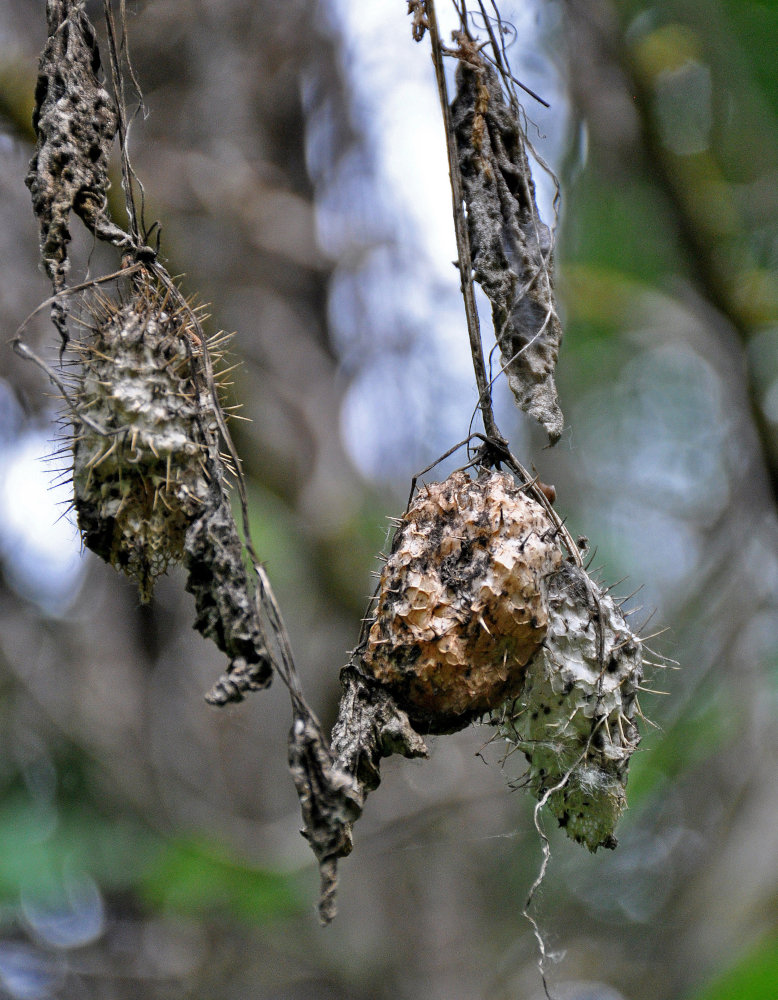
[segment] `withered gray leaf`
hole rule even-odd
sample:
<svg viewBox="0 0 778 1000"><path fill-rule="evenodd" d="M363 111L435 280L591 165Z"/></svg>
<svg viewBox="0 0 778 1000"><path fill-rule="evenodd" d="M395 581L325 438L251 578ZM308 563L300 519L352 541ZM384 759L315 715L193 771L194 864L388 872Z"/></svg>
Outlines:
<svg viewBox="0 0 778 1000"><path fill-rule="evenodd" d="M34 212L39 221L41 258L56 294L64 288L69 267L67 245L71 238L68 227L70 212L74 211L97 237L118 246L131 246L130 236L111 221L107 211L108 160L117 125L117 115L111 97L98 81L100 58L93 28L84 10L83 0L47 0L48 39L40 59L33 122L37 137L37 151L31 161L26 181L31 193ZM68 339L64 306L56 301L52 309L52 318L64 341Z"/></svg>
<svg viewBox="0 0 778 1000"><path fill-rule="evenodd" d="M186 534L184 560L188 575L186 589L194 595L197 613L194 627L205 637L212 639L230 659L228 670L205 697L211 704L219 705L242 700L247 692L268 687L272 679L272 660L264 639L257 606L243 558L243 548L234 522L227 495L218 477L215 462L212 467L212 491L201 515L193 521Z"/></svg>
<svg viewBox="0 0 778 1000"><path fill-rule="evenodd" d="M330 749L317 721L302 703L298 706L289 741L289 765L300 801L304 825L302 833L309 842L320 865L320 889L319 913L322 923L329 923L336 914L337 862L352 851L352 826L361 814L366 797L380 784L380 760L395 753L408 757L427 757L427 749L423 739L413 728L406 713L396 704L390 692L362 673L356 664L357 654L354 661L341 671L342 693Z"/></svg>
<svg viewBox="0 0 778 1000"><path fill-rule="evenodd" d="M337 886L337 860L351 853L352 845L351 828L354 820L360 815L364 799L356 781L338 765L315 718L309 712L298 710L289 737L289 767L299 798L304 825L302 832L309 843L319 863L321 886L320 890L319 913L322 923L329 923L336 914L335 897Z"/></svg>
<svg viewBox="0 0 778 1000"><path fill-rule="evenodd" d="M552 445L560 438L564 419L558 404L554 374L562 332L556 309L553 276L551 232L539 217L519 109L508 104L496 73L475 50L460 62L457 72L457 93L451 108L467 214L473 275L491 302L495 333L508 381L518 406L539 422L547 432Z"/></svg>

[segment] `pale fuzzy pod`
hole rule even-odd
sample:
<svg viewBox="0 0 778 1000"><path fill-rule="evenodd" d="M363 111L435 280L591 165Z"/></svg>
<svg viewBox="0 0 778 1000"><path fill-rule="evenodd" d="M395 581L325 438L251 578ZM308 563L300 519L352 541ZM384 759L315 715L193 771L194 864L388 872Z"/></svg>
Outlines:
<svg viewBox="0 0 778 1000"><path fill-rule="evenodd" d="M614 828L626 805L625 791L629 761L640 740L635 722L637 691L643 677L641 641L631 632L617 603L595 585L581 568L569 564L547 580L549 623L544 643L527 668L525 686L519 698L504 710L500 723L500 732L521 749L528 760L530 787L539 800L550 790L547 804L569 836L591 849L615 846Z"/></svg>
<svg viewBox="0 0 778 1000"><path fill-rule="evenodd" d="M74 472L75 504L85 545L138 582L142 600L149 600L155 579L183 557L185 533L209 492L209 479L205 469L209 455L218 454L214 415L198 369L198 347L184 318L166 311L163 293L147 281L139 281L126 303L103 301L93 307L95 325L93 335L76 346L82 360L73 395L90 422L74 422Z"/></svg>
<svg viewBox="0 0 778 1000"><path fill-rule="evenodd" d="M518 487L511 476L499 472L483 473L475 479L458 471L443 482L423 487L402 519L382 574L376 614L363 660L366 670L388 688L422 731L452 731L521 691L526 665L543 641L548 621L544 580L563 563L556 527L541 506Z"/></svg>

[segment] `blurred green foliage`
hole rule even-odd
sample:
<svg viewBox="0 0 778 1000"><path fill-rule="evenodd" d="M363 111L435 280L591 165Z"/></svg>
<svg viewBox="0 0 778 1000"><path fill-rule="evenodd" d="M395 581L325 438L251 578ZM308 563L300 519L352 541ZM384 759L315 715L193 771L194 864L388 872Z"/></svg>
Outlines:
<svg viewBox="0 0 778 1000"><path fill-rule="evenodd" d="M164 842L139 880L140 894L145 903L164 912L203 917L221 914L259 923L265 923L298 912L307 905L294 877L241 863L227 853L223 846L209 843L202 840L176 837Z"/></svg>
<svg viewBox="0 0 778 1000"><path fill-rule="evenodd" d="M20 891L44 894L60 887L64 871L88 872L105 890L123 890L133 887L148 864L149 857L159 848L160 840L140 825L122 818L102 816L84 805L61 808L37 803L26 795L18 793L4 798L0 806L0 899L7 903L17 903Z"/></svg>
<svg viewBox="0 0 778 1000"><path fill-rule="evenodd" d="M778 983L778 937L771 937L761 943L704 988L690 995L689 1000L775 1000Z"/></svg>
<svg viewBox="0 0 778 1000"><path fill-rule="evenodd" d="M9 906L12 913L21 896L45 899L58 898L69 875L89 875L107 895L132 891L147 911L202 917L221 916L264 924L299 911L302 905L296 876L264 869L231 855L223 845L209 843L199 837L154 830L132 814L115 812L108 803L103 811L98 808L95 794L90 793L89 763L72 748L56 766L57 794L39 794L16 779L0 800L0 905ZM52 778L55 765L49 761L47 768Z"/></svg>
<svg viewBox="0 0 778 1000"><path fill-rule="evenodd" d="M722 751L728 743L736 738L743 719L733 716L730 702L722 690L708 693L699 692L691 710L673 723L647 733L643 738L640 749L631 763L628 787L629 809L624 818L624 825L629 824L632 815L662 795L668 784L704 765L705 761Z"/></svg>

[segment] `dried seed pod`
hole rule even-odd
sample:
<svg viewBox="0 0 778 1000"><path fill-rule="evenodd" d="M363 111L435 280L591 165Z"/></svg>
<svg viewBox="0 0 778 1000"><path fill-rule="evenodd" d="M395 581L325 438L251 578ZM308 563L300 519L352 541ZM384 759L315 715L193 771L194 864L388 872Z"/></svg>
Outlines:
<svg viewBox="0 0 778 1000"><path fill-rule="evenodd" d="M545 578L563 563L556 529L543 508L518 488L510 476L495 472L472 479L464 472L455 472L448 480L422 489L401 521L382 574L375 622L371 627L363 660L366 670L389 689L420 731L455 731L517 693L523 685L525 668L545 637L547 622Z"/></svg>
<svg viewBox="0 0 778 1000"><path fill-rule="evenodd" d="M567 564L547 580L548 624L545 640L527 668L523 692L496 720L504 737L523 751L528 761L530 787L539 800L551 789L547 804L569 836L594 851L599 847L615 847L614 827L626 806L625 790L629 760L641 739L635 722L637 690L643 676L641 642L629 629L618 605L592 582L581 568Z"/></svg>
<svg viewBox="0 0 778 1000"><path fill-rule="evenodd" d="M74 393L80 408L91 420L75 427L74 448L75 505L85 545L138 583L142 601L149 600L155 579L183 557L185 532L200 510L211 486L206 469L209 458L219 450L215 418L199 369L201 346L195 342L185 316L166 307L165 294L146 277L135 283L131 297L124 303L102 299L93 301L94 335L75 345L82 362Z"/></svg>
<svg viewBox="0 0 778 1000"><path fill-rule="evenodd" d="M226 468L219 451L218 410L203 370L203 344L188 306L169 307L170 290L141 270L126 301L96 300L92 306L92 335L74 345L82 363L73 379L72 397L76 407L73 442L73 477L78 523L86 546L138 583L141 601L149 601L155 581L172 564L183 561L188 571L187 589L194 594L198 612L195 627L231 658L229 670L208 697L215 705L242 698L246 691L268 686L272 668L224 481Z"/></svg>

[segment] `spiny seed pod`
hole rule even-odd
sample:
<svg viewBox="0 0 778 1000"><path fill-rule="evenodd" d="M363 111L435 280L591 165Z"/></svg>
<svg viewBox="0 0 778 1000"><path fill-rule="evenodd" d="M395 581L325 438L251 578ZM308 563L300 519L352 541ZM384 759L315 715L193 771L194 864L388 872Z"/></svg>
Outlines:
<svg viewBox="0 0 778 1000"><path fill-rule="evenodd" d="M92 300L92 335L75 345L81 361L73 392L79 412L88 416L89 421L76 419L74 428L73 469L76 512L85 545L138 583L141 600L149 601L155 580L183 556L186 530L201 510L210 488L208 464L219 453L215 412L201 372L203 348L192 327L189 312L168 308L166 289L157 287L146 274L134 284L131 296L124 302Z"/></svg>
<svg viewBox="0 0 778 1000"><path fill-rule="evenodd" d="M550 790L548 806L570 838L594 851L599 847L615 848L614 828L626 805L625 790L629 760L641 740L634 719L638 710L637 691L643 676L641 641L628 628L620 608L608 594L602 592L580 567L567 564L546 581L548 624L545 640L527 668L522 694L495 720L502 735L523 752L529 764L529 785L539 800Z"/></svg>
<svg viewBox="0 0 778 1000"><path fill-rule="evenodd" d="M464 472L455 472L446 481L422 488L400 523L381 578L375 621L371 628L363 661L367 671L390 690L420 731L439 732L454 731L520 693L527 666L545 638L548 620L545 579L563 564L556 528L543 508L523 492L509 475L495 472L472 479Z"/></svg>
<svg viewBox="0 0 778 1000"><path fill-rule="evenodd" d="M265 641L255 590L244 560L243 546L231 512L224 474L232 470L219 451L219 407L212 379L206 376L205 345L194 312L167 280L158 282L142 269L134 280L130 296L124 301L101 300L91 303L92 335L75 345L80 361L72 381L74 503L85 546L138 582L141 600L149 601L155 580L173 563L183 562L187 571L187 588L195 597L196 612L195 628L229 656L229 667L206 698L215 705L243 699L247 692L269 686L273 663Z"/></svg>
<svg viewBox="0 0 778 1000"><path fill-rule="evenodd" d="M593 850L615 846L614 828L626 805L625 790L629 761L640 740L635 721L638 688L642 679L642 648L613 599L599 588L579 565L564 560L556 527L543 507L527 496L508 474L483 472L476 480L459 471L445 481L422 489L401 521L381 577L376 612L363 656L363 668L387 689L420 732L452 732L488 712L501 735L523 752L529 764L528 783L538 800L548 796L548 806L571 838Z"/></svg>

